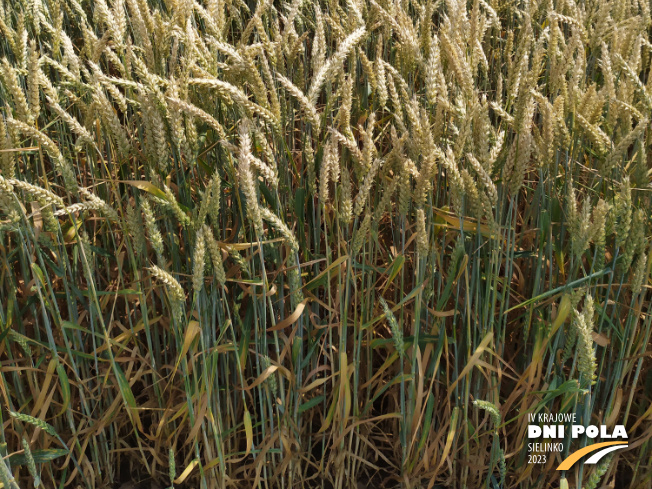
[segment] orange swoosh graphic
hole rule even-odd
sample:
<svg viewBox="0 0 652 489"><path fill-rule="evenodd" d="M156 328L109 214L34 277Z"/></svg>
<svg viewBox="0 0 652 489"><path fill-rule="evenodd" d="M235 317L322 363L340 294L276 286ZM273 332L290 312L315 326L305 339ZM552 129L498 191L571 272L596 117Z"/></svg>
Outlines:
<svg viewBox="0 0 652 489"><path fill-rule="evenodd" d="M588 454L599 450L606 447L616 445L623 445L623 449L628 444L621 441L614 441L612 442L604 442L591 445L583 448L575 452L568 457L558 466L556 470L569 470L579 459Z"/></svg>

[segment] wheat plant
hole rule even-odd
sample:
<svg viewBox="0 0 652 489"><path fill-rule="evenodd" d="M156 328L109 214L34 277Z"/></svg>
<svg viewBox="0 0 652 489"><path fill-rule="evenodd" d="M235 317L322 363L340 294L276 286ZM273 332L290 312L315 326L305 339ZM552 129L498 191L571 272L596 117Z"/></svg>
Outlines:
<svg viewBox="0 0 652 489"><path fill-rule="evenodd" d="M647 0L0 0L0 487L105 488L131 481L176 488L348 488L371 487L440 488L640 488L652 485L650 240L652 77L651 13ZM564 474L554 471L563 458L591 440L577 439L539 465L529 464L526 433L529 413L575 413L582 424L625 424L631 446L596 465L578 464Z"/></svg>

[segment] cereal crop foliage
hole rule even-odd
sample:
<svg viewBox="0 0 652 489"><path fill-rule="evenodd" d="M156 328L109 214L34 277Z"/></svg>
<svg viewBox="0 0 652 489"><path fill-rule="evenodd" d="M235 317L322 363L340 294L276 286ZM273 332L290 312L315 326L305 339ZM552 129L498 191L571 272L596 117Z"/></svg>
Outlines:
<svg viewBox="0 0 652 489"><path fill-rule="evenodd" d="M652 416L650 255L652 72L651 13L645 0L0 0L0 487L116 488L128 481L175 488L546 488L649 487L652 482ZM528 413L575 413L580 424L625 425L631 445L594 465L579 463L565 474L554 470L568 454L596 440L564 440L564 452L547 454L546 463L530 464L527 442Z"/></svg>

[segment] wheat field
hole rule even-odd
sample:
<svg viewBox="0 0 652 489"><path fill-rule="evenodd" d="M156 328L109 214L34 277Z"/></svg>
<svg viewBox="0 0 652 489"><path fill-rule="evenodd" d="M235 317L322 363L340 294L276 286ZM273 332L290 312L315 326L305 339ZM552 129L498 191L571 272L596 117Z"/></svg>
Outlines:
<svg viewBox="0 0 652 489"><path fill-rule="evenodd" d="M144 488L381 488L648 488L652 486L651 267L650 255L652 71L651 12L645 0L0 0L0 486L7 488ZM527 439L528 414L573 412L583 424L625 425L630 445L594 465L579 463L566 473L554 470L565 456L595 440L576 439L538 465L529 462Z"/></svg>

